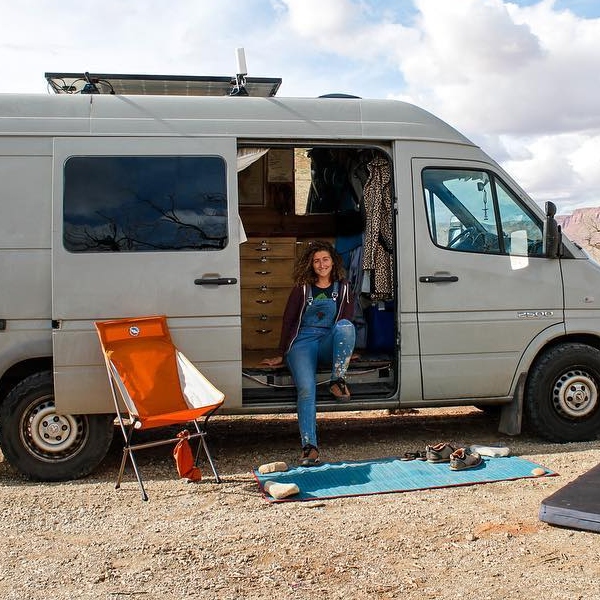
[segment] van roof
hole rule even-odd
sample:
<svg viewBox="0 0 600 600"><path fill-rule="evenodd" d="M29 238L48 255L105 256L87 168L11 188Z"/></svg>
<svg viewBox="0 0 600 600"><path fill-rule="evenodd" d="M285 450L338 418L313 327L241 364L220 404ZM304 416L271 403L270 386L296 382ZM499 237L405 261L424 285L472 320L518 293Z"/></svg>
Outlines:
<svg viewBox="0 0 600 600"><path fill-rule="evenodd" d="M447 142L473 145L469 140L445 122L417 106L402 101L346 98L286 98L154 96L134 96L83 94L50 95L34 94L0 94L0 136L12 135L75 136L83 135L164 136L234 136L238 138L257 138L276 141L289 139L381 140L404 139Z"/></svg>

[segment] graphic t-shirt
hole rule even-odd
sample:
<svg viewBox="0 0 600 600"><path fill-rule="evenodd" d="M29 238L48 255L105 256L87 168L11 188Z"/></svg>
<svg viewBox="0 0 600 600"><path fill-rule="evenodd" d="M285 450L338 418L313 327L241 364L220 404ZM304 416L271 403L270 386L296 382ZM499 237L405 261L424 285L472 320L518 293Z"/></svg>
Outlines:
<svg viewBox="0 0 600 600"><path fill-rule="evenodd" d="M314 285L312 287L312 296L314 300L320 300L333 298L332 297L334 286L333 282L331 285L326 288L320 288Z"/></svg>

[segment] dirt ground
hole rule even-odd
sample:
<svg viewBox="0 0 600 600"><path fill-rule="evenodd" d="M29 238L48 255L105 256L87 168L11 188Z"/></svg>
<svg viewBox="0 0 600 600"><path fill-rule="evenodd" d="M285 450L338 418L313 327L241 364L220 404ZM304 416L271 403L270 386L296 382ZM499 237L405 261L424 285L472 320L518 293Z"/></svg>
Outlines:
<svg viewBox="0 0 600 600"><path fill-rule="evenodd" d="M224 483L217 485L203 462L204 481L192 485L178 479L169 450L163 447L139 454L150 500L143 503L130 470L120 491L113 488L120 460L120 440L116 437L108 457L94 474L83 480L56 484L23 482L5 462L0 462L0 597L7 599L178 599L182 598L231 599L368 599L379 598L504 600L509 598L554 600L600 599L600 534L550 526L537 518L541 500L600 462L600 443L550 444L526 433L512 439L497 433L495 420L476 409L428 409L391 415L384 411L319 415L319 430L323 461L397 456L443 440L459 445L505 443L514 454L542 464L558 476L434 490L271 505L262 498L250 469L275 459L294 464L298 458L298 435L295 417L215 417L209 440Z"/></svg>

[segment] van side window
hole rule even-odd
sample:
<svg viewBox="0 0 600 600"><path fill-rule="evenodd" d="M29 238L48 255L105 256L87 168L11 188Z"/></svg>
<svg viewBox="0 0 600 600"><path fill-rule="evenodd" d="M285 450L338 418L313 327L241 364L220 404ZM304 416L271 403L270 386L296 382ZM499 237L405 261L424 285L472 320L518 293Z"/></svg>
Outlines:
<svg viewBox="0 0 600 600"><path fill-rule="evenodd" d="M63 222L63 242L65 249L71 252L141 252L201 250L206 251L223 249L228 243L226 177L226 166L223 158L211 156L80 156L68 158L64 168Z"/></svg>
<svg viewBox="0 0 600 600"><path fill-rule="evenodd" d="M491 173L476 170L436 169L423 169L422 176L425 201L431 238L436 245L455 251L512 255L519 256L543 256L543 223L529 211L503 183Z"/></svg>

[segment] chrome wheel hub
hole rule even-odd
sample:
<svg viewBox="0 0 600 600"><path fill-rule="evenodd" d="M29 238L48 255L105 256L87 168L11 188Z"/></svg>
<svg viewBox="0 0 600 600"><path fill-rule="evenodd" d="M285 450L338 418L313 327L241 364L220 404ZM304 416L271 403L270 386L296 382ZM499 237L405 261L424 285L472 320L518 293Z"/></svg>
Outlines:
<svg viewBox="0 0 600 600"><path fill-rule="evenodd" d="M553 390L553 402L556 409L565 416L572 419L577 419L586 418L598 409L598 389L595 381L587 372L580 370L573 370L565 373L556 381Z"/></svg>

